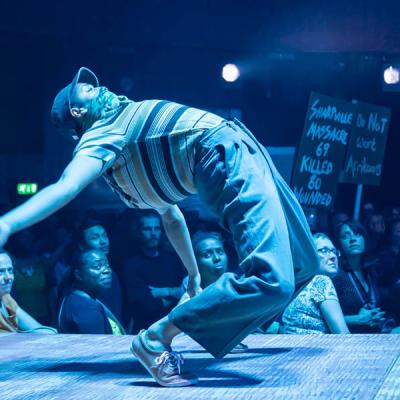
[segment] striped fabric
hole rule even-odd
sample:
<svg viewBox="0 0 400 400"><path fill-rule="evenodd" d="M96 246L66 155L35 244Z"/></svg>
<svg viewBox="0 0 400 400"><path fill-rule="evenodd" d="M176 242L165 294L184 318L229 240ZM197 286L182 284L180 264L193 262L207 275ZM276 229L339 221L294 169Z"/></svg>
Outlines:
<svg viewBox="0 0 400 400"><path fill-rule="evenodd" d="M127 102L123 104L118 112L104 120L97 121L90 129L85 132L74 151L74 156L83 155L94 157L104 161L103 176L107 182L129 207L162 209L171 204L175 204L196 191L193 181L194 151L194 144L199 135L206 130L214 127L223 122L222 118L211 113L172 102L157 100L147 100L140 102Z"/></svg>

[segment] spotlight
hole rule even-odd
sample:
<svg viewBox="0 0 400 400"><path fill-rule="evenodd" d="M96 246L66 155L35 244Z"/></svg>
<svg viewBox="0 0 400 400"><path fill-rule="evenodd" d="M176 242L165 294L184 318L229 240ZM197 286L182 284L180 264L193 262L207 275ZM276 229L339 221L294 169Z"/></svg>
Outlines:
<svg viewBox="0 0 400 400"><path fill-rule="evenodd" d="M240 74L240 72L238 68L235 64L227 64L223 67L222 72L222 76L225 81L230 82L234 82L239 78Z"/></svg>
<svg viewBox="0 0 400 400"><path fill-rule="evenodd" d="M400 64L396 62L394 63L387 63L382 66L382 73L381 77L382 84L382 88L384 91L395 92L400 92Z"/></svg>
<svg viewBox="0 0 400 400"><path fill-rule="evenodd" d="M389 85L391 85L398 84L400 80L400 72L398 68L391 65L390 66L384 69L383 78L385 83Z"/></svg>

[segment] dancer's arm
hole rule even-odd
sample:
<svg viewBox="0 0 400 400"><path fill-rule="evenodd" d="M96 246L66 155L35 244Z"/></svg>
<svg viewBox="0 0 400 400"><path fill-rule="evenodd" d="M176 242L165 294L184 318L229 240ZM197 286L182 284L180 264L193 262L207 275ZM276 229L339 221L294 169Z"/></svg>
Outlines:
<svg viewBox="0 0 400 400"><path fill-rule="evenodd" d="M178 206L174 205L161 211L158 210L161 216L162 221L167 237L181 259L189 275L188 292L191 297L201 292L200 283L201 280L191 242L189 233L184 216Z"/></svg>
<svg viewBox="0 0 400 400"><path fill-rule="evenodd" d="M71 161L64 171L60 179L55 183L46 187L20 206L12 210L0 218L0 247L4 245L10 235L14 233L30 226L44 219L64 206L74 199L86 186L97 178L102 173L103 163L101 160L92 157L82 156L78 156Z"/></svg>

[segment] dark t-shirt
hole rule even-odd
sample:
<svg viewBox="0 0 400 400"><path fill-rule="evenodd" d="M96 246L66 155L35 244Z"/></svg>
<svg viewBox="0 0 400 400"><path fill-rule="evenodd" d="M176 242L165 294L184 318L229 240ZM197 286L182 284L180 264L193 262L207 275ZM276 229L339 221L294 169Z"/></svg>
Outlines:
<svg viewBox="0 0 400 400"><path fill-rule="evenodd" d="M148 327L152 323L165 316L177 303L179 299L171 299L171 303L166 307L160 298L156 298L152 296L149 286L158 287L179 287L185 274L184 268L177 255L165 252L156 257L150 257L143 254L138 254L132 257L125 262L121 271L121 284L124 300L124 306L127 316L133 318L134 322L134 331Z"/></svg>
<svg viewBox="0 0 400 400"><path fill-rule="evenodd" d="M92 297L79 295L71 291L64 299L60 310L59 325L59 333L90 334L112 334L112 329L103 306Z"/></svg>
<svg viewBox="0 0 400 400"><path fill-rule="evenodd" d="M380 295L377 285L376 272L372 269L365 269L364 274L369 287L367 292L351 270L345 270L341 269L337 276L333 278L333 282L336 289L339 301L342 309L345 316L358 314L361 308L366 307L381 307ZM350 327L352 333L379 333L381 328L361 325L354 325Z"/></svg>

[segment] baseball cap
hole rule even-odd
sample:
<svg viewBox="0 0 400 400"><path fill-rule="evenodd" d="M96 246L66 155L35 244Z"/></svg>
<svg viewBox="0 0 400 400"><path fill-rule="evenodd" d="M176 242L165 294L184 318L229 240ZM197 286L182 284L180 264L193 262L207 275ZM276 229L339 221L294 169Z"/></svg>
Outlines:
<svg viewBox="0 0 400 400"><path fill-rule="evenodd" d="M61 133L71 136L76 136L78 133L78 125L76 119L71 114L71 97L75 88L78 83L86 83L91 84L95 87L99 87L99 82L97 76L89 69L85 67L80 67L71 83L58 92L53 102L51 113L51 120L54 126L61 131Z"/></svg>

